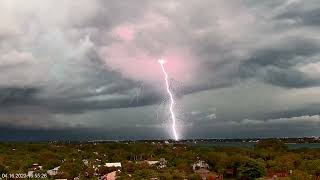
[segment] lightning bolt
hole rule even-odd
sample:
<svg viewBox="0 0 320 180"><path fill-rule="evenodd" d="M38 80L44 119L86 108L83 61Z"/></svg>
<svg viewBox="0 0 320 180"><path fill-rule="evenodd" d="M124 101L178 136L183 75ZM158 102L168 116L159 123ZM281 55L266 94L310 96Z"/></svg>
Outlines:
<svg viewBox="0 0 320 180"><path fill-rule="evenodd" d="M166 89L168 94L170 98L170 108L169 106L172 122L172 129L174 137L177 142L178 138L178 137L176 129L176 117L174 111L174 107L175 101L172 93L170 89L170 86L168 80L168 75L166 71L164 66L165 62L163 59L159 59L158 62L161 66L164 76L165 83L166 85Z"/></svg>

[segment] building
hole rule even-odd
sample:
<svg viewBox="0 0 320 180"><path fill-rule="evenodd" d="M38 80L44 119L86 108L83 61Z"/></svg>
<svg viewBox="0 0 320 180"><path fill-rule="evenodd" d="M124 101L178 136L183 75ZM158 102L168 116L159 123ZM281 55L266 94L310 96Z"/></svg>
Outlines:
<svg viewBox="0 0 320 180"><path fill-rule="evenodd" d="M208 170L209 169L209 165L204 161L200 160L199 159L196 163L192 164L193 171L200 169L207 169Z"/></svg>
<svg viewBox="0 0 320 180"><path fill-rule="evenodd" d="M159 161L145 161L150 165L155 165L159 163Z"/></svg>
<svg viewBox="0 0 320 180"><path fill-rule="evenodd" d="M209 170L202 168L195 170L195 173L199 174L201 178L201 179L206 180L207 179L210 172Z"/></svg>
<svg viewBox="0 0 320 180"><path fill-rule="evenodd" d="M161 169L166 167L167 163L167 162L165 158L161 158L160 157L159 162L158 168Z"/></svg>
<svg viewBox="0 0 320 180"><path fill-rule="evenodd" d="M54 176L58 174L59 172L59 170L60 166L59 166L57 167L56 167L52 169L47 171L47 174L50 176Z"/></svg>
<svg viewBox="0 0 320 180"><path fill-rule="evenodd" d="M158 169L161 169L166 167L167 161L166 162L165 158L160 158L159 161L142 161L145 162L149 165L152 166L157 166Z"/></svg>
<svg viewBox="0 0 320 180"><path fill-rule="evenodd" d="M111 172L97 179L102 180L115 180L116 179L116 175L117 171L112 171L114 172Z"/></svg>
<svg viewBox="0 0 320 180"><path fill-rule="evenodd" d="M121 162L117 162L113 163L105 163L105 167L116 167L121 168Z"/></svg>
<svg viewBox="0 0 320 180"><path fill-rule="evenodd" d="M82 161L86 167L87 166L89 165L89 161L87 159L83 159Z"/></svg>
<svg viewBox="0 0 320 180"><path fill-rule="evenodd" d="M192 163L192 168L194 172L200 175L201 179L206 180L209 176L210 171L209 170L209 166L206 162L202 160L198 160L198 161L193 164Z"/></svg>
<svg viewBox="0 0 320 180"><path fill-rule="evenodd" d="M43 168L44 167L38 164L39 163L34 163L32 166L32 170L36 171L37 170L42 170Z"/></svg>
<svg viewBox="0 0 320 180"><path fill-rule="evenodd" d="M116 172L118 171L114 171L112 172L107 174L107 180L115 180L116 178Z"/></svg>

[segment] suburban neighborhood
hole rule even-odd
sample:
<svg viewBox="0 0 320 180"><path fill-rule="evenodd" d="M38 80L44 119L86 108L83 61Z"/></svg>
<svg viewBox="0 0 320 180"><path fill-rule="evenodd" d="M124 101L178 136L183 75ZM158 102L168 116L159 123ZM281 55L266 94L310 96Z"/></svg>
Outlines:
<svg viewBox="0 0 320 180"><path fill-rule="evenodd" d="M244 179L281 179L285 180L294 178L299 179L307 177L310 179L315 179L320 178L320 153L319 148L289 148L291 144L279 139L264 139L260 140L254 140L254 146L245 147L233 146L217 146L221 143L211 146L208 140L198 140L190 142L160 141L141 141L105 142L101 141L87 142L60 142L38 143L18 143L14 144L0 143L0 173L3 179L10 178L41 179L71 179L75 180L86 179L115 180L113 179L146 179L155 180L168 179L201 180ZM227 145L231 142L223 142Z"/></svg>

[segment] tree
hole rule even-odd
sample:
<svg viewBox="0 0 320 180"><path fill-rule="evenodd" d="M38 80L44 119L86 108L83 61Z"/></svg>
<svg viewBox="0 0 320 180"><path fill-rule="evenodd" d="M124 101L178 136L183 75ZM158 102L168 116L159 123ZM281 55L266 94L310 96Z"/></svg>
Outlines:
<svg viewBox="0 0 320 180"><path fill-rule="evenodd" d="M223 173L226 168L227 168L227 164L229 161L229 159L226 153L222 152L211 152L207 154L207 158L208 163L212 168L214 170L219 173Z"/></svg>
<svg viewBox="0 0 320 180"><path fill-rule="evenodd" d="M116 167L109 167L103 166L99 168L99 174L104 175L110 173L114 171L117 171L119 169Z"/></svg>
<svg viewBox="0 0 320 180"><path fill-rule="evenodd" d="M255 152L258 158L261 158L266 161L271 160L272 160L280 154L281 154L288 151L288 146L287 146L282 142L278 140L269 139L267 140L262 140L256 144L255 148Z"/></svg>
<svg viewBox="0 0 320 180"><path fill-rule="evenodd" d="M134 173L132 177L134 178L132 179L148 179L158 177L158 173L154 170L150 169L141 169L143 170L139 170Z"/></svg>
<svg viewBox="0 0 320 180"><path fill-rule="evenodd" d="M294 169L299 165L301 161L301 157L297 154L293 153L290 153L282 155L276 157L272 163L270 165L272 170L276 172L287 172Z"/></svg>
<svg viewBox="0 0 320 180"><path fill-rule="evenodd" d="M245 156L234 155L229 157L229 161L227 165L228 168L232 168L233 172L233 174L237 174L238 169L243 166L249 161L250 161L250 158L246 156Z"/></svg>
<svg viewBox="0 0 320 180"><path fill-rule="evenodd" d="M179 171L184 172L189 172L190 173L192 169L191 168L190 164L189 164L186 162L180 162L182 163L178 163L176 167Z"/></svg>
<svg viewBox="0 0 320 180"><path fill-rule="evenodd" d="M55 167L59 166L61 163L61 161L58 155L57 154L50 151L44 151L39 154L39 162L44 168L45 169L53 169Z"/></svg>
<svg viewBox="0 0 320 180"><path fill-rule="evenodd" d="M192 180L201 180L202 179L200 175L195 173L194 173L190 175L189 174L189 179Z"/></svg>
<svg viewBox="0 0 320 180"><path fill-rule="evenodd" d="M0 174L5 173L7 173L7 170L5 166L1 165L0 166Z"/></svg>
<svg viewBox="0 0 320 180"><path fill-rule="evenodd" d="M82 161L70 161L70 160L65 162L60 166L59 171L68 179L72 179L79 176L81 172L83 172L85 169L84 165Z"/></svg>
<svg viewBox="0 0 320 180"><path fill-rule="evenodd" d="M270 139L266 139L268 140L262 140L257 143L255 147L255 150L265 150L279 152L283 152L288 151L288 146L284 143L278 140Z"/></svg>
<svg viewBox="0 0 320 180"><path fill-rule="evenodd" d="M250 160L238 168L238 177L250 179L254 179L262 177L265 173L265 168L263 164L259 162L252 159Z"/></svg>
<svg viewBox="0 0 320 180"><path fill-rule="evenodd" d="M301 170L305 170L304 171L309 173L317 177L319 177L320 175L320 160L318 159L316 160L304 160L301 165L300 168Z"/></svg>
<svg viewBox="0 0 320 180"><path fill-rule="evenodd" d="M300 170L296 170L290 175L290 179L293 180L303 180L301 179L305 180L309 180L313 179L308 173Z"/></svg>

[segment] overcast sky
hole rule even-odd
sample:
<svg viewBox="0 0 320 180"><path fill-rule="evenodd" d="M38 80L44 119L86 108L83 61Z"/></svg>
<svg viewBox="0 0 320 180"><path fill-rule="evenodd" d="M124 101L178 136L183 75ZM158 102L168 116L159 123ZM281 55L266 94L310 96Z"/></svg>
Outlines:
<svg viewBox="0 0 320 180"><path fill-rule="evenodd" d="M225 138L290 136L288 137L320 135L320 5L319 0L236 0L232 1L216 0L175 0L122 0L66 0L62 1L50 0L1 0L0 5L0 140L92 139L126 139L165 138L172 137L170 117L168 113L168 98L161 69L157 59L164 58L166 62L165 66L169 74L171 88L174 92L177 100L175 107L178 119L177 127L180 138Z"/></svg>

